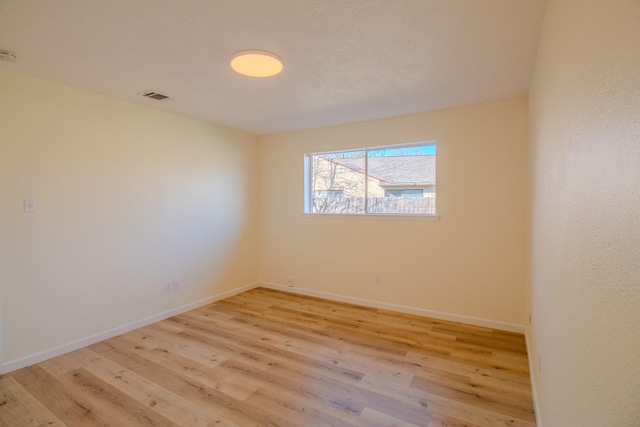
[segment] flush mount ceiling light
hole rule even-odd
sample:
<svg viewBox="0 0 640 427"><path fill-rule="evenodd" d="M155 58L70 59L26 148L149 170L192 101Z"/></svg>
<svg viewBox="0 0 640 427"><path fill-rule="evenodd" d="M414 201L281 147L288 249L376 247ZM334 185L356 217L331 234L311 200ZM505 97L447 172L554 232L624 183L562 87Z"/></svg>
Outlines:
<svg viewBox="0 0 640 427"><path fill-rule="evenodd" d="M231 66L233 70L240 74L252 77L270 77L279 74L283 68L282 60L276 55L269 52L257 50L246 50L235 53L231 58Z"/></svg>

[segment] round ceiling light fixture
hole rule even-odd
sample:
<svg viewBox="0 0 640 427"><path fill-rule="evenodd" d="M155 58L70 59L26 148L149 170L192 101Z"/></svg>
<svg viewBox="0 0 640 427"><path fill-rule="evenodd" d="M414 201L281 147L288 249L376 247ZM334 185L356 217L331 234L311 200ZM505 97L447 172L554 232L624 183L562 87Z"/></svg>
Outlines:
<svg viewBox="0 0 640 427"><path fill-rule="evenodd" d="M235 53L231 57L231 66L233 70L242 75L253 77L269 77L277 75L283 70L283 64L281 59L276 55L269 52L258 50L246 50Z"/></svg>

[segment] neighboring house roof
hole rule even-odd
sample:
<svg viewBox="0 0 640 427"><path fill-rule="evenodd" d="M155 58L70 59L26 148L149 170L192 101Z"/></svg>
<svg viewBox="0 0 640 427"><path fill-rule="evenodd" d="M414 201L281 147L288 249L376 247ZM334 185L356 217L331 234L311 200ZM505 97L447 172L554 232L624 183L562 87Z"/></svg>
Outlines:
<svg viewBox="0 0 640 427"><path fill-rule="evenodd" d="M426 186L430 186L435 185L435 155L419 155L417 156L377 157L370 157L368 160L368 167L369 175L380 180L382 186L415 186L419 185ZM339 164L344 165L357 172L364 173L361 166L363 159L352 159L344 158L337 160L329 160Z"/></svg>

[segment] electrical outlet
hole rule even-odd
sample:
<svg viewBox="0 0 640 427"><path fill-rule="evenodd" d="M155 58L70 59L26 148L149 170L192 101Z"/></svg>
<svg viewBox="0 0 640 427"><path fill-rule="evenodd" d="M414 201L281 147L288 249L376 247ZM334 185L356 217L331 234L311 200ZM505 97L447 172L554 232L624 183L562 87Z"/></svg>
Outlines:
<svg viewBox="0 0 640 427"><path fill-rule="evenodd" d="M173 290L176 291L180 289L181 285L179 281L175 280L173 282Z"/></svg>
<svg viewBox="0 0 640 427"><path fill-rule="evenodd" d="M171 292L172 290L172 283L168 281L164 283L164 292L167 293Z"/></svg>
<svg viewBox="0 0 640 427"><path fill-rule="evenodd" d="M291 276L289 276L287 282L287 286L289 287L293 287L294 285L294 278Z"/></svg>
<svg viewBox="0 0 640 427"><path fill-rule="evenodd" d="M377 275L375 278L375 285L379 286L382 285L382 279L380 275Z"/></svg>
<svg viewBox="0 0 640 427"><path fill-rule="evenodd" d="M24 199L23 202L24 212L27 213L35 213L36 211L36 203L35 199Z"/></svg>

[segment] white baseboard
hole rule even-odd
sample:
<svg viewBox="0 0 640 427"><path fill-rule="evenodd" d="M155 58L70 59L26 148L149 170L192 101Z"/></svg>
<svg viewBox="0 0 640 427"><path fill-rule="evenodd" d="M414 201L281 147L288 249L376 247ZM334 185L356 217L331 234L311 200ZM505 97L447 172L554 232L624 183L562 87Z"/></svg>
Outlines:
<svg viewBox="0 0 640 427"><path fill-rule="evenodd" d="M521 325L460 315L446 313L424 309L380 302L376 301L344 296L336 294L324 292L301 288L291 287L279 284L266 282L261 282L258 286L295 293L303 295L312 296L342 302L350 303L370 307L383 309L438 319L501 330L518 333L525 333L525 327Z"/></svg>
<svg viewBox="0 0 640 427"><path fill-rule="evenodd" d="M3 363L0 369L0 374L4 374L19 369L44 361L49 359L96 343L131 331L168 318L212 303L251 289L260 285L257 283L253 283L197 301L154 315L78 340L18 359Z"/></svg>
<svg viewBox="0 0 640 427"><path fill-rule="evenodd" d="M536 419L536 423L537 427L543 427L540 419L540 409L538 396L536 379L534 362L533 348L532 348L529 336L529 328L525 328L525 337L527 352L529 361L530 381L532 392L532 396L534 407Z"/></svg>

